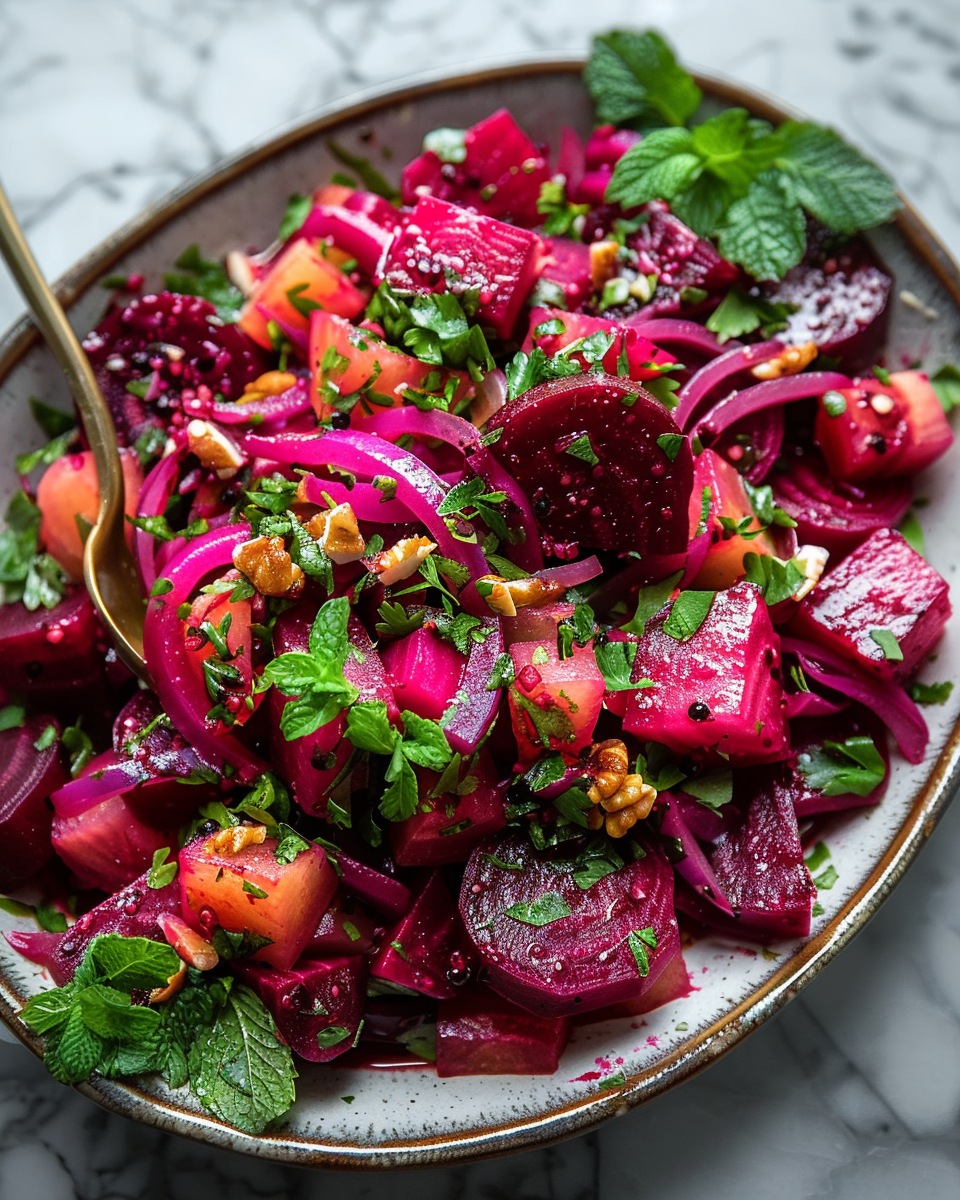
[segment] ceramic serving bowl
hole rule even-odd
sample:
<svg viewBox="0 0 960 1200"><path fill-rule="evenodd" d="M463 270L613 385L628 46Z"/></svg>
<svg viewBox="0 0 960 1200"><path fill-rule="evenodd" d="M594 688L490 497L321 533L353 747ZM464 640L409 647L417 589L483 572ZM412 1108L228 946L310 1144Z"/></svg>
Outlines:
<svg viewBox="0 0 960 1200"><path fill-rule="evenodd" d="M241 1134L201 1111L186 1092L171 1092L155 1079L120 1084L95 1077L79 1089L107 1109L194 1139L293 1164L347 1168L394 1168L470 1159L550 1142L578 1133L658 1095L722 1056L796 994L843 948L885 900L930 834L960 778L960 687L949 704L924 710L932 729L924 764L913 767L895 755L890 786L881 806L836 819L824 832L838 881L818 898L823 909L808 939L766 949L710 936L689 945L685 955L694 988L688 996L642 1017L579 1025L557 1073L551 1077L480 1077L439 1079L431 1072L305 1067L298 1083L298 1101L283 1129L258 1138ZM339 168L326 145L330 139L370 159L389 176L419 151L424 133L439 126L465 127L505 105L533 138L557 146L562 123L588 133L592 109L579 79L580 61L533 61L451 78L425 80L326 111L179 190L103 243L60 281L59 291L79 332L87 332L100 318L105 297L97 282L108 273L142 271L153 288L185 246L196 241L208 258L238 246L264 246L272 240L288 194L308 191ZM908 206L895 224L872 235L876 248L896 276L888 360L892 366L921 357L929 369L960 357L960 270ZM37 432L25 412L29 394L67 405L65 388L54 361L25 320L0 342L0 501L16 488L12 456L33 447ZM960 504L959 444L919 482L929 559L949 579L960 561L954 518ZM18 957L0 939L0 1017L38 1054L41 1046L15 1017L23 1002L47 984L42 972ZM709 107L739 104L774 122L791 116L767 99L722 81L700 78ZM930 678L960 680L960 634L949 628ZM936 320L897 299L910 291L938 314ZM31 921L0 913L0 928L31 927Z"/></svg>

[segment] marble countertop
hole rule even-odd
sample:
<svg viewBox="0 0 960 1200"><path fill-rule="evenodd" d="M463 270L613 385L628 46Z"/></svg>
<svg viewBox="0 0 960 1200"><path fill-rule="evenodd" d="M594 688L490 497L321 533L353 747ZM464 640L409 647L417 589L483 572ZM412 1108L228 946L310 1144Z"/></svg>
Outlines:
<svg viewBox="0 0 960 1200"><path fill-rule="evenodd" d="M344 1185L357 1197L511 1197L515 1200L617 1200L641 1193L667 1200L838 1197L849 1200L892 1200L910 1192L929 1200L956 1200L960 1184L960 808L947 815L900 888L861 936L789 1007L707 1073L595 1133L556 1147L472 1166L388 1176L318 1176L206 1148L128 1123L53 1082L9 1033L0 1045L0 1200L32 1194L44 1200L119 1200L202 1194L211 1200L310 1197L325 1185ZM55 277L111 231L192 174L326 102L406 73L540 51L561 55L584 52L591 32L639 21L637 4L600 0L587 7L569 0L479 1L463 6L428 0L0 0L0 174L48 275ZM875 0L869 7L854 0L647 0L641 19L668 35L685 60L761 88L838 128L888 168L954 254L960 256L960 3L956 0ZM0 328L16 320L22 306L9 278L0 270Z"/></svg>

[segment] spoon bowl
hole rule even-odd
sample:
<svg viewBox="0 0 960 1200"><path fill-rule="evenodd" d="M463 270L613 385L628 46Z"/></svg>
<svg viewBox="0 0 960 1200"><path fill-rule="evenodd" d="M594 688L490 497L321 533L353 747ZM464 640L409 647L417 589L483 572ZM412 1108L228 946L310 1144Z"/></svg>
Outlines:
<svg viewBox="0 0 960 1200"><path fill-rule="evenodd" d="M84 544L84 578L89 594L122 661L143 681L150 682L143 651L144 603L138 574L125 538L124 519L124 483L114 423L87 358L63 310L41 272L4 191L0 185L0 252L12 273L43 336L61 367L80 415L95 462L99 487L99 509L97 519Z"/></svg>

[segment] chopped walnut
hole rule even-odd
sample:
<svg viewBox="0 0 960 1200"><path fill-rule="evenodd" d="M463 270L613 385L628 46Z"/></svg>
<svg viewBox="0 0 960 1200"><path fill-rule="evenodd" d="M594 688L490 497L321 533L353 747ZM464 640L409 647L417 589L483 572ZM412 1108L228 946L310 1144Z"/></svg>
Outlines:
<svg viewBox="0 0 960 1200"><path fill-rule="evenodd" d="M590 252L591 284L594 291L598 291L602 289L605 283L616 275L620 252L620 244L616 241L611 240L592 243L589 248Z"/></svg>
<svg viewBox="0 0 960 1200"><path fill-rule="evenodd" d="M241 544L233 551L233 565L245 575L260 593L267 596L295 598L302 592L305 582L304 571L293 562L281 536L269 537L263 536Z"/></svg>
<svg viewBox="0 0 960 1200"><path fill-rule="evenodd" d="M343 503L329 510L318 512L303 525L306 531L321 544L324 551L334 563L343 564L361 559L366 551L366 545L360 532L356 516L350 504Z"/></svg>
<svg viewBox="0 0 960 1200"><path fill-rule="evenodd" d="M401 539L391 547L377 555L372 565L371 569L385 586L389 586L408 578L418 570L422 562L438 547L425 536L415 536Z"/></svg>
<svg viewBox="0 0 960 1200"><path fill-rule="evenodd" d="M621 838L639 820L648 816L657 798L657 791L638 774L628 773L629 759L625 744L618 739L609 739L593 746L587 770L594 781L586 794L596 807L589 815L588 823L591 828L598 829L603 825L610 837Z"/></svg>
<svg viewBox="0 0 960 1200"><path fill-rule="evenodd" d="M751 375L760 380L770 380L799 373L816 358L818 351L816 343L812 341L798 345L786 347L779 355L755 366L751 370Z"/></svg>
<svg viewBox="0 0 960 1200"><path fill-rule="evenodd" d="M266 837L266 826L242 824L220 830L209 838L203 848L204 854L212 856L216 854L233 857L248 846L262 844Z"/></svg>
<svg viewBox="0 0 960 1200"><path fill-rule="evenodd" d="M188 925L182 917L171 913L162 913L158 919L158 923L168 943L187 965L201 971L211 970L218 965L219 957L213 945Z"/></svg>
<svg viewBox="0 0 960 1200"><path fill-rule="evenodd" d="M502 616L515 616L519 608L545 604L555 600L565 592L565 587L556 583L546 582L536 576L515 580L506 580L499 576L491 574L479 578L478 583L486 582L492 585L491 591L484 597L491 610Z"/></svg>
<svg viewBox="0 0 960 1200"><path fill-rule="evenodd" d="M280 395L296 385L297 377L290 372L273 370L265 373L245 385L243 395L238 398L238 403L243 404L273 396Z"/></svg>
<svg viewBox="0 0 960 1200"><path fill-rule="evenodd" d="M226 433L211 422L195 419L187 425L187 438L190 451L197 456L203 467L214 472L220 480L226 480L235 476L246 460L243 453L236 444Z"/></svg>

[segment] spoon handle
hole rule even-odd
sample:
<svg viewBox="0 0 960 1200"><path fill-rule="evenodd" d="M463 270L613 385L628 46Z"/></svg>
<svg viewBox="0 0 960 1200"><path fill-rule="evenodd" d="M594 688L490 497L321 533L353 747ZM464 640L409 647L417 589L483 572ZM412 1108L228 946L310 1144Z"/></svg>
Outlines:
<svg viewBox="0 0 960 1200"><path fill-rule="evenodd" d="M114 423L87 358L63 310L40 270L0 183L0 250L31 310L36 323L64 373L78 409L95 462L100 494L97 523L87 539L84 551L84 580L123 661L141 678L147 678L142 645L143 608L139 579L124 537L124 484Z"/></svg>

